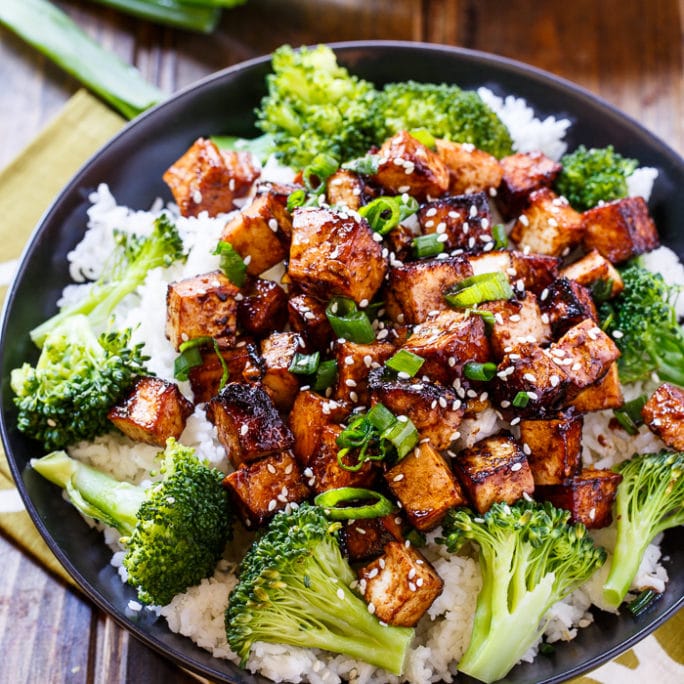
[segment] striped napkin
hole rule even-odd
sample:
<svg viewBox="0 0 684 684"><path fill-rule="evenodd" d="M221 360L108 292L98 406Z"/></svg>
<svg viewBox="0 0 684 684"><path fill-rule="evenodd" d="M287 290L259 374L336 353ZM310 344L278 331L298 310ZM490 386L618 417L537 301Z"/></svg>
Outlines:
<svg viewBox="0 0 684 684"><path fill-rule="evenodd" d="M0 303L3 298L26 240L50 201L86 159L124 125L124 120L85 91L79 91L47 127L10 165L0 172L0 213L3 217L0 227ZM573 680L573 684L673 684L684 681L684 609L653 634L622 655L585 676ZM39 535L25 510L12 480L4 453L0 450L0 531L57 575L69 582L73 582ZM28 201L16 201L23 196Z"/></svg>

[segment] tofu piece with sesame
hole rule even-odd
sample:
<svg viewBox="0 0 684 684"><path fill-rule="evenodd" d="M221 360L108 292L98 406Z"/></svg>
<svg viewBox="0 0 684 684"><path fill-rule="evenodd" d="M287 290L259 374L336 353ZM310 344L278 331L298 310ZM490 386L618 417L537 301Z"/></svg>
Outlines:
<svg viewBox="0 0 684 684"><path fill-rule="evenodd" d="M326 197L328 205L342 205L356 212L365 201L367 197L365 190L365 184L361 176L349 170L343 169L339 169L326 180Z"/></svg>
<svg viewBox="0 0 684 684"><path fill-rule="evenodd" d="M533 495L535 488L533 477L527 458L521 446L511 435L499 434L482 439L469 448L462 450L453 461L453 467L472 505L477 512L484 514L496 502L514 503L525 495Z"/></svg>
<svg viewBox="0 0 684 684"><path fill-rule="evenodd" d="M560 484L567 478L577 474L581 469L582 464L581 460L583 419L582 415L559 415L558 417L546 419L523 419L520 423L520 438L531 469L535 485Z"/></svg>
<svg viewBox="0 0 684 684"><path fill-rule="evenodd" d="M439 525L450 508L467 505L467 500L460 484L443 456L429 443L423 442L397 463L386 471L384 476L388 486L399 502L409 522L419 531L428 531Z"/></svg>
<svg viewBox="0 0 684 684"><path fill-rule="evenodd" d="M273 331L283 329L288 319L288 297L284 289L276 281L259 278L253 278L242 289L242 297L238 297L238 325L245 334L258 338L264 337Z"/></svg>
<svg viewBox="0 0 684 684"><path fill-rule="evenodd" d="M384 341L378 341L368 344L356 343L347 340L335 343L333 353L337 363L337 381L333 396L338 400L347 402L353 405L367 405L369 398L368 376L372 369L381 367L395 352L396 348L392 343Z"/></svg>
<svg viewBox="0 0 684 684"><path fill-rule="evenodd" d="M542 311L548 318L553 336L557 338L564 334L570 328L587 319L598 322L598 313L591 292L578 282L561 276L553 282L547 289L547 294L542 303Z"/></svg>
<svg viewBox="0 0 684 684"><path fill-rule="evenodd" d="M300 383L298 375L288 371L296 353L306 353L306 347L303 339L298 333L275 331L261 341L260 346L261 360L263 371L261 382L264 388L270 395L277 409L284 412L290 409L299 390Z"/></svg>
<svg viewBox="0 0 684 684"><path fill-rule="evenodd" d="M393 321L412 325L424 322L431 313L445 310L450 307L443 296L454 284L474 275L469 260L464 256L455 256L443 259L434 259L403 263L394 263L388 271L385 302L387 314Z"/></svg>
<svg viewBox="0 0 684 684"><path fill-rule="evenodd" d="M449 171L449 194L461 194L479 192L494 193L500 184L503 176L503 170L497 158L469 143L460 143L442 139L435 139L435 145L438 156L446 165Z"/></svg>
<svg viewBox="0 0 684 684"><path fill-rule="evenodd" d="M325 312L326 306L323 302L309 295L303 294L297 294L289 297L288 302L288 321L291 329L299 333L305 339L307 346L313 350L323 351L327 349L334 336L334 333Z"/></svg>
<svg viewBox="0 0 684 684"><path fill-rule="evenodd" d="M210 139L198 138L188 150L165 171L162 178L170 190L182 216L196 216L205 211L212 217L234 209L234 199L245 196L253 182L258 178L260 172L250 153L243 151L221 151Z"/></svg>
<svg viewBox="0 0 684 684"><path fill-rule="evenodd" d="M576 261L561 269L559 276L573 280L588 288L599 287L606 298L613 298L622 292L624 288L624 283L620 274L610 261L600 254L598 250L594 249Z"/></svg>
<svg viewBox="0 0 684 684"><path fill-rule="evenodd" d="M237 514L246 528L255 529L262 526L276 513L292 503L298 504L308 498L310 491L304 480L302 473L293 455L289 451L265 457L251 463L243 465L225 477L222 483Z"/></svg>
<svg viewBox="0 0 684 684"><path fill-rule="evenodd" d="M619 408L624 405L624 398L620 381L617 362L613 362L610 366L608 371L601 379L582 390L571 399L567 405L580 413L584 413Z"/></svg>
<svg viewBox="0 0 684 684"><path fill-rule="evenodd" d="M448 190L450 182L449 170L438 154L412 136L406 131L400 131L383 143L378 153L380 160L377 172L371 178L389 194L400 194L407 193L420 201L441 196Z"/></svg>
<svg viewBox="0 0 684 684"><path fill-rule="evenodd" d="M648 399L642 410L642 416L648 428L671 448L680 451L684 450L684 389L669 383L662 383Z"/></svg>
<svg viewBox="0 0 684 684"><path fill-rule="evenodd" d="M378 619L388 624L405 627L414 627L443 590L443 581L425 557L414 547L393 540L386 545L382 556L359 570L358 574L360 587L370 612L375 614Z"/></svg>
<svg viewBox="0 0 684 684"><path fill-rule="evenodd" d="M515 221L510 234L511 239L523 250L528 249L533 253L558 257L567 255L571 249L581 243L584 231L582 215L571 207L566 199L557 195L549 188L543 187L529 194L527 206Z"/></svg>
<svg viewBox="0 0 684 684"><path fill-rule="evenodd" d="M157 377L144 376L137 379L132 388L123 400L112 407L109 411L107 417L121 432L134 440L164 448L168 437L179 438L185 427L186 421L193 411L193 405L180 391L176 384Z"/></svg>
<svg viewBox="0 0 684 684"><path fill-rule="evenodd" d="M287 450L293 446L294 438L290 429L284 422L269 395L264 388L256 384L229 382L221 391L206 404L206 414L209 421L216 427L218 439L225 449L228 457L235 468L267 456Z"/></svg>
<svg viewBox="0 0 684 684"><path fill-rule="evenodd" d="M239 289L219 270L187 278L170 283L167 288L166 301L166 317L165 332L174 349L178 350L183 342L200 337L212 337L222 346L230 346L234 340L237 328L237 297Z"/></svg>
<svg viewBox="0 0 684 684"><path fill-rule="evenodd" d="M403 519L395 514L391 514L383 517L345 521L341 533L341 547L345 555L351 562L366 561L382 554L387 543L394 541L403 542L402 527Z"/></svg>
<svg viewBox="0 0 684 684"><path fill-rule="evenodd" d="M363 301L371 301L384 280L387 264L380 245L366 221L359 216L330 208L308 207L294 210L292 241L289 254L288 275L291 280L301 291L327 301L335 294L351 298L358 304Z"/></svg>
<svg viewBox="0 0 684 684"><path fill-rule="evenodd" d="M659 240L655 224L650 214L646 201L641 196L614 200L583 212L583 222L584 232L583 245L587 251L596 250L613 264L619 264L635 256L654 249L659 246Z"/></svg>

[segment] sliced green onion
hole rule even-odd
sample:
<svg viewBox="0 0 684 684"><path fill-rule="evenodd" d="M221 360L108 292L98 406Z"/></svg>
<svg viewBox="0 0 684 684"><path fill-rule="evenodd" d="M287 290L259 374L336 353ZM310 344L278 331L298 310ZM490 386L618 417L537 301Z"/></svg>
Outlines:
<svg viewBox="0 0 684 684"><path fill-rule="evenodd" d="M466 378L477 381L489 381L495 376L497 367L496 363L492 362L481 363L479 362L467 362L463 368L463 372Z"/></svg>
<svg viewBox="0 0 684 684"><path fill-rule="evenodd" d="M621 407L613 411L614 417L620 425L629 435L633 436L637 434L640 426L644 423L641 412L647 400L647 395L643 394L627 402Z"/></svg>
<svg viewBox="0 0 684 684"><path fill-rule="evenodd" d="M365 312L358 309L355 302L351 298L341 297L334 297L329 303L325 310L326 316L337 337L345 339L355 343L369 343L375 340L375 332L369 319Z"/></svg>
<svg viewBox="0 0 684 684"><path fill-rule="evenodd" d="M517 408L524 408L528 405L530 398L528 392L524 391L519 391L516 395L512 401L512 405Z"/></svg>
<svg viewBox="0 0 684 684"><path fill-rule="evenodd" d="M481 317L486 325L490 327L495 325L496 321L495 317L493 312L487 310L472 308L467 310L467 313L477 315Z"/></svg>
<svg viewBox="0 0 684 684"><path fill-rule="evenodd" d="M311 162L308 166L303 169L302 174L303 181L306 187L312 191L319 189L330 176L338 170L339 164L338 160L326 154L318 154Z"/></svg>
<svg viewBox="0 0 684 684"><path fill-rule="evenodd" d="M392 425L396 420L396 416L381 403L377 403L370 409L366 415L367 420L380 432L382 432Z"/></svg>
<svg viewBox="0 0 684 684"><path fill-rule="evenodd" d="M311 386L313 390L319 392L323 391L329 387L334 383L337 373L337 363L333 358L320 363L315 373L315 376L311 382Z"/></svg>
<svg viewBox="0 0 684 684"><path fill-rule="evenodd" d="M483 302L505 299L509 299L514 295L506 274L501 272L490 272L473 276L465 279L454 286L453 291L445 295L445 298L450 305L457 307L470 307Z"/></svg>
<svg viewBox="0 0 684 684"><path fill-rule="evenodd" d="M555 645L547 642L541 642L539 646L539 652L543 655L549 657L555 654L556 650Z"/></svg>
<svg viewBox="0 0 684 684"><path fill-rule="evenodd" d="M599 279L591 283L590 290L592 297L596 303L602 303L611 298L614 284L613 279L609 278L605 278L603 279Z"/></svg>
<svg viewBox="0 0 684 684"><path fill-rule="evenodd" d="M409 133L413 138L417 140L422 144L429 148L434 150L436 145L436 141L434 135L428 130L424 128L417 129L409 130Z"/></svg>
<svg viewBox="0 0 684 684"><path fill-rule="evenodd" d="M378 174L380 155L370 154L365 156L345 162L342 166L343 169L349 170L361 175L373 175Z"/></svg>
<svg viewBox="0 0 684 684"><path fill-rule="evenodd" d="M662 594L650 588L643 591L632 601L627 606L627 608L634 617L638 617L648 610L652 606L654 602L662 596Z"/></svg>
<svg viewBox="0 0 684 684"><path fill-rule="evenodd" d="M415 376L423 365L425 361L423 357L404 349L400 349L391 357L385 363L384 365L397 372L405 374L409 377Z"/></svg>
<svg viewBox="0 0 684 684"><path fill-rule="evenodd" d="M444 242L440 238L440 233L431 233L430 234L422 235L415 237L412 242L412 247L413 255L417 258L430 257L438 255L444 251Z"/></svg>
<svg viewBox="0 0 684 684"><path fill-rule="evenodd" d="M291 362L288 368L288 371L295 374L304 375L310 375L316 372L319 366L320 358L320 352L317 351L311 354L303 354L298 352L294 354Z"/></svg>
<svg viewBox="0 0 684 684"><path fill-rule="evenodd" d="M307 201L307 192L303 189L297 189L288 195L287 202L287 208L288 212L294 211L294 209L305 206Z"/></svg>
<svg viewBox="0 0 684 684"><path fill-rule="evenodd" d="M399 196L382 196L377 198L368 204L361 207L358 212L361 216L367 220L372 230L382 235L386 235L403 220L417 211L419 207L417 200L411 196L405 195Z"/></svg>
<svg viewBox="0 0 684 684"><path fill-rule="evenodd" d="M500 250L501 249L506 249L509 245L508 235L507 235L505 226L502 224L495 224L492 228L492 236L494 240L494 249Z"/></svg>
<svg viewBox="0 0 684 684"><path fill-rule="evenodd" d="M174 361L174 377L179 380L183 381L188 379L190 370L195 367L202 365L201 347L212 345L222 367L222 375L219 384L219 389L223 388L227 382L229 377L229 369L219 347L218 343L214 338L207 336L201 336L182 343L179 347L179 354Z"/></svg>
<svg viewBox="0 0 684 684"><path fill-rule="evenodd" d="M425 547L427 543L426 535L415 528L412 528L404 535L406 540L410 542L413 547L420 548Z"/></svg>
<svg viewBox="0 0 684 684"><path fill-rule="evenodd" d="M363 488L344 487L328 490L317 495L314 500L314 504L324 509L326 516L333 520L356 520L382 517L390 514L394 509L393 504L384 496L378 492ZM360 501L370 500L375 500L374 504L344 505Z"/></svg>
<svg viewBox="0 0 684 684"><path fill-rule="evenodd" d="M381 438L389 441L395 447L397 454L397 460L401 460L409 453L410 453L419 441L419 433L412 421L404 416L397 418L394 423L385 429L381 434Z"/></svg>
<svg viewBox="0 0 684 684"><path fill-rule="evenodd" d="M238 287L242 287L246 280L246 273L247 267L242 258L229 242L220 240L213 253L215 255L220 255L220 268L232 283Z"/></svg>

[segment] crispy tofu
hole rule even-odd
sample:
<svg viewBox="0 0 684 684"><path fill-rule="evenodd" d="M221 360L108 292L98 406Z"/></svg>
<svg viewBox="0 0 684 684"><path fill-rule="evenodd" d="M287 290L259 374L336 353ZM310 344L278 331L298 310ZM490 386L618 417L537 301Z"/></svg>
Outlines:
<svg viewBox="0 0 684 684"><path fill-rule="evenodd" d="M246 195L250 187L260 173L249 152L221 151L210 139L198 138L188 150L165 171L163 179L170 189L182 216L195 216L206 210L211 217L234 209L234 199Z"/></svg>
<svg viewBox="0 0 684 684"><path fill-rule="evenodd" d="M263 337L274 331L283 329L288 319L288 296L282 287L274 281L260 278L256 278L249 281L243 289L242 298L238 298L238 325L246 334L259 338Z"/></svg>
<svg viewBox="0 0 684 684"><path fill-rule="evenodd" d="M453 285L473 275L473 270L466 256L456 256L443 259L425 260L392 265L388 271L386 294L386 308L388 316L395 322L410 324L423 323L432 312L440 311L450 308L443 296Z"/></svg>
<svg viewBox="0 0 684 684"><path fill-rule="evenodd" d="M567 278L562 277L557 279L548 287L541 305L541 309L549 321L554 337L557 338L564 334L570 328L587 319L598 322L598 313L590 291L578 282Z"/></svg>
<svg viewBox="0 0 684 684"><path fill-rule="evenodd" d="M583 244L587 251L596 250L614 264L622 263L635 256L654 249L660 245L656 227L645 201L641 196L620 199L597 206L584 212L583 216L584 236Z"/></svg>
<svg viewBox="0 0 684 684"><path fill-rule="evenodd" d="M229 347L234 340L237 327L237 305L236 296L240 290L219 270L183 279L169 284L167 288L166 301L166 336L177 351L182 343L200 337L212 337L222 346Z"/></svg>
<svg viewBox="0 0 684 684"><path fill-rule="evenodd" d="M334 349L334 356L337 362L337 381L333 396L338 400L348 402L353 405L367 404L369 396L368 391L368 377L371 370L380 367L395 353L396 349L392 343L382 341L364 344L347 341L336 342Z"/></svg>
<svg viewBox="0 0 684 684"><path fill-rule="evenodd" d="M662 383L649 398L642 410L642 418L651 431L659 437L670 447L679 451L684 450L684 389L669 383Z"/></svg>
<svg viewBox="0 0 684 684"><path fill-rule="evenodd" d="M359 586L369 609L380 621L396 626L413 627L427 611L436 598L442 593L443 581L430 564L416 548L393 540L386 545L382 556L359 570Z"/></svg>
<svg viewBox="0 0 684 684"><path fill-rule="evenodd" d="M410 261L415 258L414 245L414 241L416 235L413 229L405 225L399 224L390 231L384 237L388 248L390 252L390 262L403 261ZM445 253L445 249L440 253Z"/></svg>
<svg viewBox="0 0 684 684"><path fill-rule="evenodd" d="M560 276L577 282L590 289L600 284L605 284L606 298L612 298L621 293L624 288L624 283L620 274L610 261L600 254L595 248L588 253L571 264L561 269Z"/></svg>
<svg viewBox="0 0 684 684"><path fill-rule="evenodd" d="M420 201L441 196L448 190L450 181L449 169L438 154L420 142L406 131L400 131L385 141L378 152L381 161L376 174L372 178L389 194L400 194L407 193Z"/></svg>
<svg viewBox="0 0 684 684"><path fill-rule="evenodd" d="M392 541L403 542L402 529L402 518L393 513L379 518L352 520L346 521L341 531L341 547L344 553L351 562L364 561L382 554L386 544Z"/></svg>
<svg viewBox="0 0 684 684"><path fill-rule="evenodd" d="M453 461L453 467L475 511L485 514L494 502L514 503L526 494L531 496L535 489L533 477L527 458L520 444L510 435L501 434L484 438L469 448L461 451Z"/></svg>
<svg viewBox="0 0 684 684"><path fill-rule="evenodd" d="M157 377L144 376L137 379L126 397L109 410L107 417L118 429L133 440L164 447L169 437L179 438L185 427L186 420L193 413L193 404L183 396L176 384Z"/></svg>
<svg viewBox="0 0 684 684"><path fill-rule="evenodd" d="M582 239L584 228L581 214L572 208L565 198L557 195L550 188L544 187L531 193L528 198L527 206L517 218L510 233L511 238L521 250L529 249L532 253L559 257L567 255Z"/></svg>
<svg viewBox="0 0 684 684"><path fill-rule="evenodd" d="M268 393L260 385L234 382L229 382L221 391L206 404L206 414L208 419L216 428L219 441L223 445L232 464L236 468L264 457L290 449L293 445L294 438L290 429L283 421Z"/></svg>
<svg viewBox="0 0 684 684"><path fill-rule="evenodd" d="M387 264L380 245L374 238L373 233L365 220L356 215L328 208L309 207L296 209L293 215L293 230L288 269L288 274L293 283L306 293L328 301L332 295L341 295L351 298L358 304L364 301L370 302L382 283L387 269Z"/></svg>
<svg viewBox="0 0 684 684"><path fill-rule="evenodd" d="M587 468L579 473L568 478L563 483L538 486L535 493L539 499L550 502L557 507L571 511L570 522L575 523L583 523L587 528L594 529L609 526L612 521L612 509L618 486L623 476L610 470Z"/></svg>
<svg viewBox="0 0 684 684"><path fill-rule="evenodd" d="M535 485L560 484L567 478L577 474L581 468L581 443L583 423L583 417L575 415L562 416L546 419L523 419L520 423L520 438L531 469Z"/></svg>
<svg viewBox="0 0 684 684"><path fill-rule="evenodd" d="M568 402L568 406L581 413L619 408L624 405L624 398L620 381L617 362L613 362L610 366L608 372L598 381L582 390Z"/></svg>
<svg viewBox="0 0 684 684"><path fill-rule="evenodd" d="M450 508L467 505L467 501L462 488L443 456L430 443L420 443L416 448L385 473L385 479L389 488L398 500L409 522L420 531L428 531L439 525Z"/></svg>
<svg viewBox="0 0 684 684"><path fill-rule="evenodd" d="M307 499L310 493L297 462L289 451L284 452L261 458L251 463L243 465L225 477L222 483L236 512L245 526L251 530L263 525L277 512L286 508L289 504L298 503Z"/></svg>
<svg viewBox="0 0 684 684"><path fill-rule="evenodd" d="M435 139L436 153L449 169L449 194L463 194L483 191L489 194L495 191L500 185L503 175L503 170L497 158L469 143L459 143L443 139Z"/></svg>
<svg viewBox="0 0 684 684"><path fill-rule="evenodd" d="M292 295L288 300L288 320L291 328L302 335L308 346L313 350L324 351L333 339L334 333L325 312L326 305L317 299L305 294Z"/></svg>
<svg viewBox="0 0 684 684"><path fill-rule="evenodd" d="M328 178L326 182L326 197L328 205L343 205L356 212L364 202L365 196L365 184L361 176L349 170L343 169L339 169Z"/></svg>
<svg viewBox="0 0 684 684"><path fill-rule="evenodd" d="M278 410L285 411L290 409L299 390L299 379L297 375L288 371L296 353L306 353L306 348L303 338L296 332L274 332L260 342L260 348L263 371L261 381L265 389L269 394Z"/></svg>

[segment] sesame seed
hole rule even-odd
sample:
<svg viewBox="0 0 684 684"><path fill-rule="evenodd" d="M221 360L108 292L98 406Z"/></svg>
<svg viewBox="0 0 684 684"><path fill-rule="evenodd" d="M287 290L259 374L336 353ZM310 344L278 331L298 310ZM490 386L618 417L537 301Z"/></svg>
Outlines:
<svg viewBox="0 0 684 684"><path fill-rule="evenodd" d="M400 473L393 478L393 482L398 482L404 479L404 474L402 473Z"/></svg>
<svg viewBox="0 0 684 684"><path fill-rule="evenodd" d="M354 360L353 356L349 355L347 355L344 360L345 365L350 365L348 366L354 365Z"/></svg>
<svg viewBox="0 0 684 684"><path fill-rule="evenodd" d="M369 613L372 614L376 613L375 612L375 607L373 603L371 603L373 602L369 603L367 608Z"/></svg>
<svg viewBox="0 0 684 684"><path fill-rule="evenodd" d="M242 436L244 436L248 433L249 429L249 428L247 424L243 424L240 428L240 435Z"/></svg>
<svg viewBox="0 0 684 684"><path fill-rule="evenodd" d="M355 403L358 402L358 395L355 391L351 391L349 394L349 397L351 401Z"/></svg>
<svg viewBox="0 0 684 684"><path fill-rule="evenodd" d="M345 596L344 591L342 588L338 588L337 593L336 591L337 596L340 600L344 600Z"/></svg>
<svg viewBox="0 0 684 684"><path fill-rule="evenodd" d="M276 499L271 499L269 502L268 507L268 511L270 512L274 511L277 505L277 503Z"/></svg>
<svg viewBox="0 0 684 684"><path fill-rule="evenodd" d="M512 426L516 425L521 422L521 418L519 417L515 417L515 418L511 420L510 425Z"/></svg>
<svg viewBox="0 0 684 684"><path fill-rule="evenodd" d="M511 406L511 402L507 400L502 400L500 403L501 408L503 408L505 409Z"/></svg>
<svg viewBox="0 0 684 684"><path fill-rule="evenodd" d="M275 467L273 464L269 463L267 466L268 471L272 474L274 474L277 472Z"/></svg>
<svg viewBox="0 0 684 684"><path fill-rule="evenodd" d="M345 385L348 387L356 387L357 385L356 381L351 378L349 378L345 380Z"/></svg>

